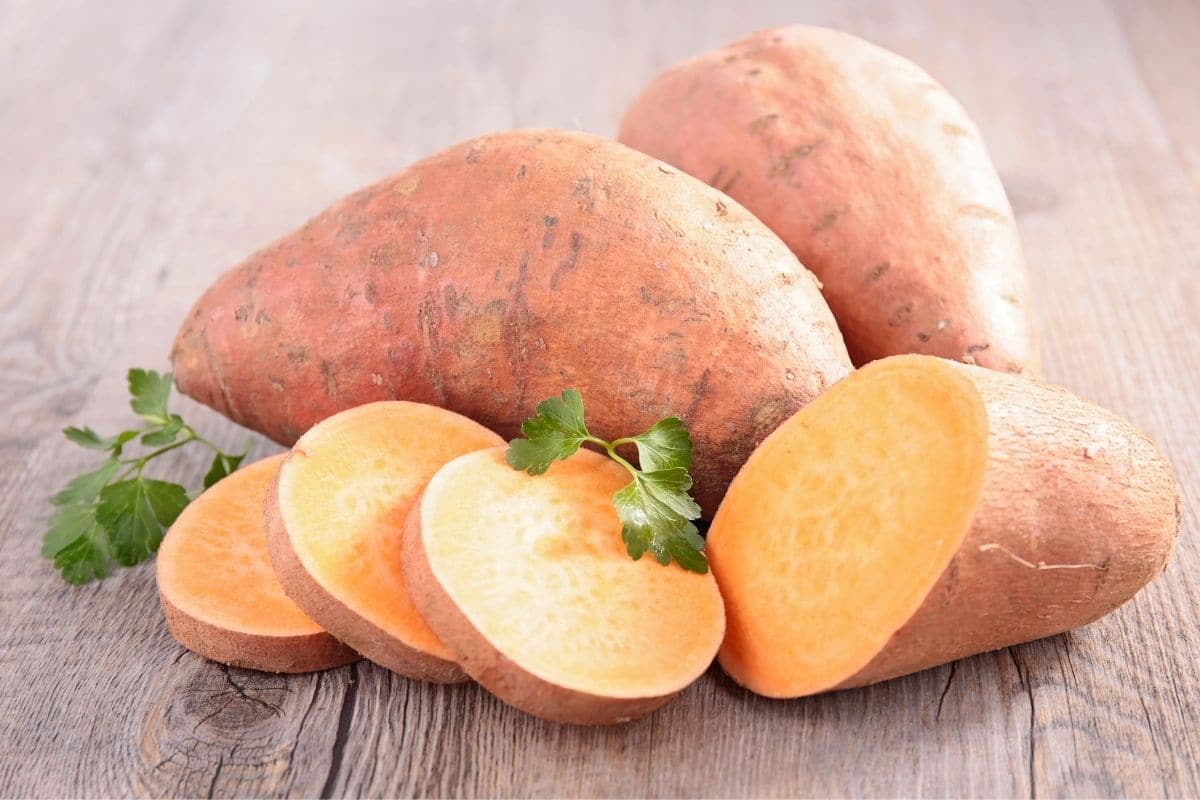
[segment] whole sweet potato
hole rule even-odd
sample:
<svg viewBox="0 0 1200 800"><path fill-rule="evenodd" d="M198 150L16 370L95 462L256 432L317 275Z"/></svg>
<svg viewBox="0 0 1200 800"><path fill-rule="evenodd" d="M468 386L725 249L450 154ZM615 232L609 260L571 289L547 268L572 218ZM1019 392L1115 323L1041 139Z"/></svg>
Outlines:
<svg viewBox="0 0 1200 800"><path fill-rule="evenodd" d="M777 233L818 277L856 363L908 352L931 354L999 370L1037 376L1041 363L1029 306L1024 261L1010 205L976 127L958 102L923 70L903 58L850 35L826 29L798 26L761 31L726 47L679 64L654 80L632 104L621 123L620 140L714 185L742 203Z"/></svg>
<svg viewBox="0 0 1200 800"><path fill-rule="evenodd" d="M851 369L845 346L813 278L779 239L737 203L693 178L615 142L580 132L513 131L480 137L446 149L340 202L222 276L197 302L177 335L172 357L179 389L251 428L287 445L316 422L346 408L382 398L432 403L468 416L510 438L539 401L574 386L588 399L589 421L599 437L623 435L674 413L687 423L695 443L695 495L707 514L713 513L726 486L757 443L789 415Z"/></svg>

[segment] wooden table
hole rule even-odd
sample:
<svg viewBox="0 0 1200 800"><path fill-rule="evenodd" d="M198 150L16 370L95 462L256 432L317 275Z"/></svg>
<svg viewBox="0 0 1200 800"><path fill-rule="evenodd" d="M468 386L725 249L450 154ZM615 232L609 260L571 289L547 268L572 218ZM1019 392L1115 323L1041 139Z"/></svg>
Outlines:
<svg viewBox="0 0 1200 800"><path fill-rule="evenodd" d="M1200 795L1200 530L1200 6L1194 0L966 3L818 2L743 3L527 2L333 4L198 2L56 3L0 2L0 796L252 795L825 796ZM224 268L351 190L470 134L516 126L578 127L611 135L623 107L660 68L758 27L792 20L842 27L913 58L948 85L979 122L1008 188L1028 253L1049 378L1123 414L1152 435L1178 470L1183 489L1183 530L1168 572L1124 608L1086 629L966 660L878 686L791 702L772 702L741 691L715 669L674 703L640 723L598 730L550 725L511 710L474 685L427 687L365 663L320 674L282 677L221 667L180 649L165 631L149 564L77 590L65 586L38 553L48 494L90 461L57 432L78 421L113 431L128 420L122 375L131 364L164 368L172 334L192 299ZM234 446L246 435L193 403L182 404L212 438ZM195 482L203 467L198 453L167 464L168 478Z"/></svg>

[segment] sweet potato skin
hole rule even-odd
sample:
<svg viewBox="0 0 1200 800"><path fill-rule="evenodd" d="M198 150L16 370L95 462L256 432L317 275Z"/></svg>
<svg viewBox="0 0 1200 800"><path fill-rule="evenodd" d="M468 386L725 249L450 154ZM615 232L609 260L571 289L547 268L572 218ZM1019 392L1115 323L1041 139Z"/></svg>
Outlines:
<svg viewBox="0 0 1200 800"><path fill-rule="evenodd" d="M360 643L359 647L370 654L371 660L392 671L416 679L439 683L454 683L466 681L468 675L456 664L407 645L347 608L324 588L307 572L293 548L279 509L277 475L269 486L264 507L268 549L273 566L288 594L323 626L335 628L347 638Z"/></svg>
<svg viewBox="0 0 1200 800"><path fill-rule="evenodd" d="M916 612L866 667L837 688L865 685L971 655L1059 633L1094 621L1127 601L1165 568L1179 532L1180 497L1172 469L1148 437L1120 418L1060 388L964 365L956 365L976 386L984 400L989 416L989 458L979 507L959 551Z"/></svg>
<svg viewBox="0 0 1200 800"><path fill-rule="evenodd" d="M421 500L417 499L407 516L402 555L406 581L410 587L414 604L444 644L454 653L466 672L506 702L540 718L569 724L588 725L619 724L647 715L675 696L679 692L653 697L603 698L557 685L538 678L511 660L492 645L457 606L434 575L427 558L421 530Z"/></svg>
<svg viewBox="0 0 1200 800"><path fill-rule="evenodd" d="M820 28L794 26L760 31L730 45L679 64L652 81L628 109L620 126L619 140L674 165L726 192L763 220L818 277L856 364L900 353L926 353L1007 372L1038 376L1040 356L1029 304L1025 264L1010 204L976 127L958 102L923 70L899 56L847 34Z"/></svg>
<svg viewBox="0 0 1200 800"><path fill-rule="evenodd" d="M169 629L175 639L188 649L209 659L236 667L283 673L302 673L330 669L359 661L361 656L326 632L320 632L304 636L271 636L247 633L219 628L179 610L164 594L160 593L160 600Z"/></svg>
<svg viewBox="0 0 1200 800"><path fill-rule="evenodd" d="M171 358L180 390L279 442L289 444L314 423L347 407L385 398L431 403L464 414L511 439L540 400L574 386L586 399L589 424L598 436L625 436L673 413L685 419L695 444L695 495L709 515L751 449L781 421L851 368L844 344L814 280L777 237L737 203L688 176L622 145L582 133L543 130L499 133L460 143L347 198L222 276L197 302L178 332Z"/></svg>

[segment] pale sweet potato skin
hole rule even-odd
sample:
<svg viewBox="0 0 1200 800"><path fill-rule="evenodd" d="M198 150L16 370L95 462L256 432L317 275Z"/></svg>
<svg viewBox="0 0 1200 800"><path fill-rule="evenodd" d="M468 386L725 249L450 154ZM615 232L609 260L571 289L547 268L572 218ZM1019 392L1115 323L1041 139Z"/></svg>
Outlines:
<svg viewBox="0 0 1200 800"><path fill-rule="evenodd" d="M177 335L171 358L180 390L285 445L325 416L381 398L431 403L463 414L511 439L539 401L572 387L582 391L592 432L603 437L629 436L672 414L685 420L695 445L694 494L708 516L752 448L790 414L851 369L845 346L813 277L766 227L731 199L670 167L612 141L581 133L545 130L496 133L453 146L343 200L225 274L196 303Z"/></svg>
<svg viewBox="0 0 1200 800"><path fill-rule="evenodd" d="M1051 635L1095 621L1121 605L1164 570L1177 538L1180 521L1180 495L1172 470L1150 439L1119 417L1059 388L970 366L955 365L976 384L989 416L989 457L979 506L961 547L913 617L895 633L883 650L863 669L837 688L865 685L979 653Z"/></svg>
<svg viewBox="0 0 1200 800"><path fill-rule="evenodd" d="M816 27L794 26L765 30L675 66L651 82L629 108L620 126L619 141L674 165L726 192L765 222L818 277L856 364L900 353L925 353L1008 372L1039 376L1040 355L1030 307L1025 264L1010 204L978 131L959 103L939 84L910 61L848 34Z"/></svg>
<svg viewBox="0 0 1200 800"><path fill-rule="evenodd" d="M452 653L466 672L502 700L526 712L550 721L582 725L603 725L624 723L649 714L675 696L678 692L652 697L621 698L601 697L560 686L538 678L509 659L491 644L459 609L434 575L428 561L420 528L421 502L419 498L408 513L403 539L402 555L405 578L415 605L429 626Z"/></svg>
<svg viewBox="0 0 1200 800"><path fill-rule="evenodd" d="M319 632L308 635L272 636L251 634L217 627L181 611L160 592L160 601L170 630L174 638L186 648L211 660L237 667L277 673L301 673L330 669L358 661L361 656L326 632Z"/></svg>
<svg viewBox="0 0 1200 800"><path fill-rule="evenodd" d="M439 683L454 683L466 681L468 676L457 664L407 645L347 608L316 581L306 570L294 550L279 509L277 476L269 485L264 508L268 549L273 567L286 594L314 620L323 627L337 630L345 640L352 641L363 656L392 671L411 678Z"/></svg>

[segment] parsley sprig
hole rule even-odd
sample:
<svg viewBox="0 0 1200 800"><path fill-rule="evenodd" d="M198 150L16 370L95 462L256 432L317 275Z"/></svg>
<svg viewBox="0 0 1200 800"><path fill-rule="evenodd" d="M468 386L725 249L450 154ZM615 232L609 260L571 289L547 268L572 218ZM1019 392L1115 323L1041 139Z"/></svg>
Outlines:
<svg viewBox="0 0 1200 800"><path fill-rule="evenodd" d="M512 439L506 453L506 463L533 476L546 473L553 461L571 457L586 441L601 446L611 458L629 471L634 480L614 494L613 502L622 525L622 539L631 558L638 561L647 550L663 566L673 559L684 569L700 573L708 572L703 539L692 521L700 517L701 510L689 493L693 482L689 474L692 446L689 434L680 419L671 417L662 420L640 435L607 441L592 435L586 428L582 398L576 389L568 389L560 396L545 400L536 407L535 416L522 424L523 438ZM616 451L624 444L637 447L640 470Z"/></svg>
<svg viewBox="0 0 1200 800"><path fill-rule="evenodd" d="M51 560L67 582L78 585L108 576L114 563L130 567L145 560L157 550L164 533L191 499L181 484L144 477L143 472L150 460L195 441L215 452L213 461L202 482L205 489L238 468L250 447L238 454L227 453L200 435L177 414L169 412L168 401L172 385L172 374L132 368L127 375L131 409L141 418L143 425L105 438L89 427L67 427L63 432L67 439L81 447L108 454L98 468L77 476L49 500L55 507L43 538L42 555ZM125 450L135 439L149 450L140 455L126 456Z"/></svg>

